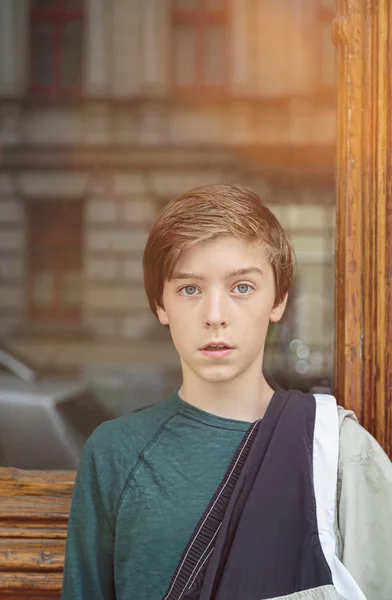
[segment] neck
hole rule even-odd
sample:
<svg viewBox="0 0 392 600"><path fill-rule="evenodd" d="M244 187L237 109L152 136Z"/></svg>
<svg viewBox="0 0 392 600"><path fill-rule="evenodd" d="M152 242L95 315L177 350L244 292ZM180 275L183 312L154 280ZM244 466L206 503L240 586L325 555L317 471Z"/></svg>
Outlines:
<svg viewBox="0 0 392 600"><path fill-rule="evenodd" d="M253 422L263 417L274 391L268 384L261 372L259 363L253 373L246 372L234 380L222 382L210 382L200 378L183 366L183 382L179 392L181 399L194 406L217 416L243 421Z"/></svg>

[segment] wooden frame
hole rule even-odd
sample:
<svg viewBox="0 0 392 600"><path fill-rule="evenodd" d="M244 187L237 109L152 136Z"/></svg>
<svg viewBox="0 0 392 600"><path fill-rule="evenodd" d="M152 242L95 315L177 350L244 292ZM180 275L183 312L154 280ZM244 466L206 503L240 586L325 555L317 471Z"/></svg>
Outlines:
<svg viewBox="0 0 392 600"><path fill-rule="evenodd" d="M359 419L392 457L392 321L390 315L392 304L392 214L391 191L391 118L389 110L392 101L391 74L392 62L392 10L389 0L339 0L337 16L334 25L334 35L338 48L338 74L337 210L336 261L336 391L338 399L347 407L354 409Z"/></svg>

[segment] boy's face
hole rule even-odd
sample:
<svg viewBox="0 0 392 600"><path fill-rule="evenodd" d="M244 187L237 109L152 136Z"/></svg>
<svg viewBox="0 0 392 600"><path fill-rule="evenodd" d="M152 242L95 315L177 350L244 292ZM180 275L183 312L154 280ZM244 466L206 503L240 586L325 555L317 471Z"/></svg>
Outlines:
<svg viewBox="0 0 392 600"><path fill-rule="evenodd" d="M275 289L273 272L263 249L249 242L229 236L201 243L182 253L176 265L172 280L165 282L163 293L163 308L157 308L160 323L169 325L173 341L181 360L184 379L189 370L200 379L213 383L233 381L253 368L261 368L267 331L269 322L281 320L287 299L274 309ZM210 343L221 343L231 347L227 349L205 348Z"/></svg>

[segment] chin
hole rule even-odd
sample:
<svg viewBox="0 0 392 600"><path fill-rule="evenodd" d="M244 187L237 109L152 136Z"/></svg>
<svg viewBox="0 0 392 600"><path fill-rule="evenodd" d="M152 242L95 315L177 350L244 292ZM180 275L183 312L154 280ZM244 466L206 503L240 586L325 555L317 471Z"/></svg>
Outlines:
<svg viewBox="0 0 392 600"><path fill-rule="evenodd" d="M200 378L207 382L212 383L222 383L231 381L235 378L237 374L232 371L228 369L210 369L206 372L199 373Z"/></svg>

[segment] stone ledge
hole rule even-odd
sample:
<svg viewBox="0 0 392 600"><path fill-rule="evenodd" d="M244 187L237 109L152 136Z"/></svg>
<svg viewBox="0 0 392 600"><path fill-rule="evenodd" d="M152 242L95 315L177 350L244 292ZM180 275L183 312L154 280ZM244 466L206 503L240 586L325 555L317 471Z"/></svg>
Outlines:
<svg viewBox="0 0 392 600"><path fill-rule="evenodd" d="M106 365L113 364L120 366L139 365L144 366L149 365L154 366L175 368L179 367L179 358L171 341L149 343L141 341L135 343L127 342L113 342L105 341L105 344L91 341L80 341L38 338L34 339L26 337L9 337L7 341L7 347L12 351L29 359L39 366L45 366L49 364L60 368L76 368L81 369L88 366Z"/></svg>
<svg viewBox="0 0 392 600"><path fill-rule="evenodd" d="M19 324L12 331L12 339L18 342L20 341L29 343L29 340L50 340L51 343L54 339L79 341L93 340L95 336L91 328L81 324L68 324L33 321L29 322L27 321Z"/></svg>

